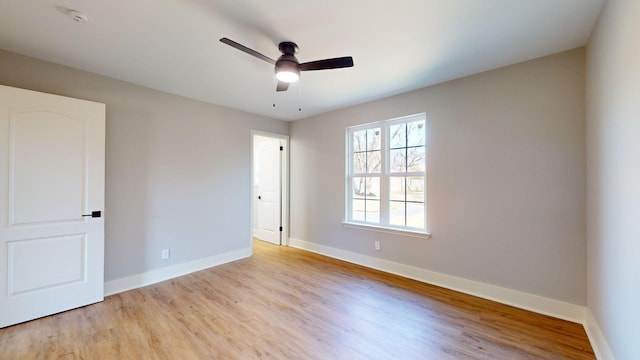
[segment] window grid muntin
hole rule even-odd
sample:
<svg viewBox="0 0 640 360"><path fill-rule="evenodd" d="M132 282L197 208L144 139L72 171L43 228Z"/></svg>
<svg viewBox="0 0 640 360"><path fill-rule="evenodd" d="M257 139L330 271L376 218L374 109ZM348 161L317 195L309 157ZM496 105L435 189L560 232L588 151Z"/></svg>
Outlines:
<svg viewBox="0 0 640 360"><path fill-rule="evenodd" d="M352 176L350 193L351 195L351 217L355 219L354 212L355 210L353 204L357 201L363 201L363 211L362 211L364 222L380 224L380 221L371 221L368 219L369 211L369 205L374 206L375 202L380 210L380 195L382 191L379 181L380 177L378 176ZM370 192L368 191L370 187L368 184L375 181L376 178L378 181L377 189L378 197L373 196L369 194L375 195L375 192ZM356 188L355 184L359 179L364 182L363 189L359 195L355 189ZM378 215L379 219L380 215Z"/></svg>
<svg viewBox="0 0 640 360"><path fill-rule="evenodd" d="M403 201L388 199L389 206L388 207L389 211L387 217L387 226L392 227L397 227L409 229L415 229L426 230L426 137L426 120L423 113L420 117L416 116L390 121L386 128L391 129L393 126L400 125L403 132L403 142L404 146L397 146L391 147L392 139L392 135L390 132L388 139L389 148L388 151L390 155L393 150L404 150L404 171L392 171L392 159L388 160L386 175L390 180L393 178L400 178L404 180L404 184ZM422 188L423 192L422 197L423 201L416 201L408 199L409 178L415 178L417 177L422 178ZM417 227L409 226L408 204L422 204L422 227ZM423 148L424 150L421 162L422 171L409 171L410 165L409 158L410 149ZM404 225L402 226L392 224L392 209L394 204L402 204ZM417 145L412 145L409 137L410 131L410 124L421 123L423 125L416 125L422 132ZM392 192L391 185L391 181L389 181L388 192L390 196Z"/></svg>
<svg viewBox="0 0 640 360"><path fill-rule="evenodd" d="M426 229L426 193L425 195L426 186L426 172L424 173L396 173L390 174L389 179L403 179L403 200L398 200L389 198L389 226L399 226L392 224L391 218L392 214L391 209L394 208L390 205L393 203L398 204L403 204L404 222L404 228L411 229ZM423 217L425 217L422 221L425 227L415 227L409 225L409 221L408 204L422 204ZM422 197L423 201L411 200L409 198L409 188L410 178L422 178ZM390 180L388 192L392 195L391 182Z"/></svg>
<svg viewBox="0 0 640 360"><path fill-rule="evenodd" d="M352 220L375 224L380 224L380 220L376 221L372 221L376 217L371 215L369 210L375 207L374 203L377 203L377 208L381 209L381 202L380 195L382 191L381 184L378 184L378 198L372 197L368 194L369 184L374 178L379 178L382 171L383 157L383 145L382 128L378 125L369 127L354 129L349 133L350 159L350 174L349 179L350 185L349 194L350 200L348 208L348 218ZM355 173L355 164L356 154L364 154L364 165L359 167L364 172ZM363 205L362 214L362 220L355 220L355 215L357 210L354 206L356 200L361 201ZM364 190L358 197L355 190L355 181L359 178L364 180ZM376 170L370 162L372 158L370 154L380 153L380 160ZM357 133L364 133L364 151L362 144L362 138L355 137ZM377 137L379 141L376 146L375 139L370 139L371 136ZM378 209L378 219L383 218Z"/></svg>

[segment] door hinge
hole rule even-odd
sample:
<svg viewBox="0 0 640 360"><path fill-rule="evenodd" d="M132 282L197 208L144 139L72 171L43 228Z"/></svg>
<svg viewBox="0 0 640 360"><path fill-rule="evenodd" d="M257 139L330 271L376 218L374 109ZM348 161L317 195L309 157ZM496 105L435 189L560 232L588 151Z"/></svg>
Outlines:
<svg viewBox="0 0 640 360"><path fill-rule="evenodd" d="M283 151L284 149L284 147L282 146L280 146L280 151Z"/></svg>
<svg viewBox="0 0 640 360"><path fill-rule="evenodd" d="M279 228L280 233L281 232L283 231L283 227L281 225Z"/></svg>

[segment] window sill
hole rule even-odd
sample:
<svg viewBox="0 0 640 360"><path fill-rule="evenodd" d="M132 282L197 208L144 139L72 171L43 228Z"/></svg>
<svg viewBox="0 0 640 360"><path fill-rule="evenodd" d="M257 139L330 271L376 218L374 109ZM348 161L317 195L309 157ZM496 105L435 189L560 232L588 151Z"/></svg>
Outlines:
<svg viewBox="0 0 640 360"><path fill-rule="evenodd" d="M411 237L428 239L432 236L430 233L417 231L408 230L391 228L360 223L346 222L342 222L343 226L347 228L351 228L358 229L367 230L386 233Z"/></svg>

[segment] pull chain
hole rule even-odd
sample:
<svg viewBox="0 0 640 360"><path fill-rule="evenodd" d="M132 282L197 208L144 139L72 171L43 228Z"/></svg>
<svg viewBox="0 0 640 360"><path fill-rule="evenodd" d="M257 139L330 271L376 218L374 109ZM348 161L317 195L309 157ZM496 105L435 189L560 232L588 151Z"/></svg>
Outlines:
<svg viewBox="0 0 640 360"><path fill-rule="evenodd" d="M296 86L298 88L297 91L298 102L299 104L298 111L301 112L303 107L302 104L302 86L301 82L298 82ZM277 91L273 91L273 98L272 107L276 109L276 101ZM277 86L277 80L275 80L273 84Z"/></svg>
<svg viewBox="0 0 640 360"><path fill-rule="evenodd" d="M298 83L298 101L300 105L299 106L298 111L301 112L302 110L302 83L300 83L302 82Z"/></svg>

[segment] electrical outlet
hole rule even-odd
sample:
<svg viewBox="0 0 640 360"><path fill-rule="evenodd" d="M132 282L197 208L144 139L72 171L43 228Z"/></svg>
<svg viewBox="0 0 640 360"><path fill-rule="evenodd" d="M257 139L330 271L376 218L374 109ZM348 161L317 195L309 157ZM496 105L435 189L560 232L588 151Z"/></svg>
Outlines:
<svg viewBox="0 0 640 360"><path fill-rule="evenodd" d="M169 259L170 255L169 249L163 249L161 253L161 259L164 260Z"/></svg>
<svg viewBox="0 0 640 360"><path fill-rule="evenodd" d="M380 245L380 241L375 241L374 246L374 247L376 251L380 251L381 249Z"/></svg>

